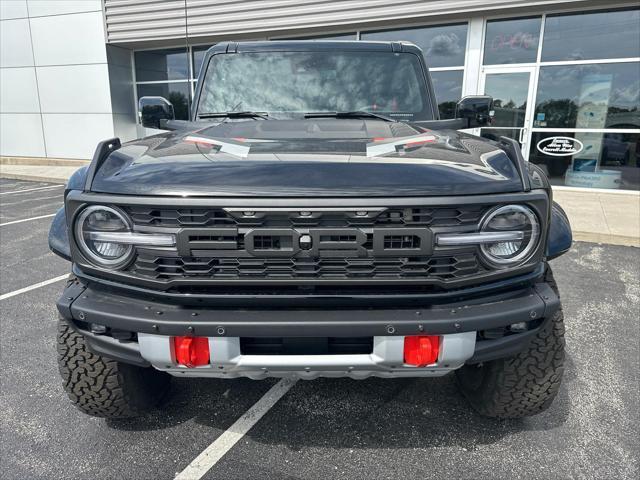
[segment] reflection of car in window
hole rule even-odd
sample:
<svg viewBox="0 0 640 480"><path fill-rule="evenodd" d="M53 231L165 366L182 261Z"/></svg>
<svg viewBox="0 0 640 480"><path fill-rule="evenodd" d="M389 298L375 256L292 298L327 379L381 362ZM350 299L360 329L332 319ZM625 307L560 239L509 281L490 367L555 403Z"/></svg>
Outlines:
<svg viewBox="0 0 640 480"><path fill-rule="evenodd" d="M563 317L556 283L547 261L571 248L571 229L562 209L552 201L550 185L541 169L524 162L517 142L504 137L491 141L457 131L491 124L492 98L484 96L466 97L456 104L454 118L440 121L428 69L420 49L405 42L289 42L220 43L206 52L189 121L174 121L166 99L140 98L142 126L163 127L166 131L121 145L117 138L100 142L91 165L78 171L67 184L64 208L56 215L49 236L51 250L72 263L72 275L57 305L61 316L58 329L59 366L70 401L87 414L113 418L136 415L160 401L171 376L223 378L316 377L431 377L455 373L462 392L482 415L518 418L545 410L557 394L564 369Z"/></svg>

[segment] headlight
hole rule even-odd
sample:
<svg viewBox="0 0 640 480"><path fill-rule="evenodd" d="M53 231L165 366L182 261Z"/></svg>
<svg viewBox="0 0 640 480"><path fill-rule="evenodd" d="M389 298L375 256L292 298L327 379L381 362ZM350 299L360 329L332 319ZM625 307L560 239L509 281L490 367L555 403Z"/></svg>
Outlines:
<svg viewBox="0 0 640 480"><path fill-rule="evenodd" d="M489 240L491 235L495 235L495 239L502 239L494 242L486 241L481 244L481 250L488 262L498 268L507 268L522 263L527 260L534 251L538 243L540 235L539 222L536 215L530 208L519 205L506 205L491 211L483 220L481 226L481 235L486 235L485 239Z"/></svg>
<svg viewBox="0 0 640 480"><path fill-rule="evenodd" d="M108 241L110 237L116 238L131 231L130 225L125 215L112 208L105 206L93 205L82 210L75 223L75 239L83 254L96 265L115 269L123 266L130 260L133 252L133 246L127 242L122 243L114 241Z"/></svg>

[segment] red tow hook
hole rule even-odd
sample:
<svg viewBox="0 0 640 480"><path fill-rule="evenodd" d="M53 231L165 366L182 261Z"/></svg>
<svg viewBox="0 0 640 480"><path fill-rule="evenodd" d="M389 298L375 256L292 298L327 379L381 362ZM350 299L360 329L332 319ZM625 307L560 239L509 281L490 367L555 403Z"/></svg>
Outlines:
<svg viewBox="0 0 640 480"><path fill-rule="evenodd" d="M209 339L206 337L179 336L181 337L173 337L173 342L176 362L180 365L190 368L206 365L210 363Z"/></svg>
<svg viewBox="0 0 640 480"><path fill-rule="evenodd" d="M438 358L440 346L440 336L406 336L404 340L404 364L413 365L417 367L423 367L435 363Z"/></svg>

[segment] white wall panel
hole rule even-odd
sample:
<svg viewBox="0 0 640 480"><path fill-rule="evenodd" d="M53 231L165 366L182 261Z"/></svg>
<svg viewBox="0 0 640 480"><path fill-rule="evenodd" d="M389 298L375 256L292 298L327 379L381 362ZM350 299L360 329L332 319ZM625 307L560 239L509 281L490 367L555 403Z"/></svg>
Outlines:
<svg viewBox="0 0 640 480"><path fill-rule="evenodd" d="M0 155L7 156L22 156L45 157L45 152L40 114L0 114Z"/></svg>
<svg viewBox="0 0 640 480"><path fill-rule="evenodd" d="M55 15L96 11L101 11L101 0L28 0L29 16L32 17Z"/></svg>
<svg viewBox="0 0 640 480"><path fill-rule="evenodd" d="M56 158L68 158L91 159L98 142L114 136L113 116L109 114L43 114L43 122L48 156Z"/></svg>
<svg viewBox="0 0 640 480"><path fill-rule="evenodd" d="M26 0L0 0L0 20L12 19L19 18L27 18L27 5Z"/></svg>
<svg viewBox="0 0 640 480"><path fill-rule="evenodd" d="M5 113L39 113L40 109L39 107L35 68L31 67L26 67L22 68L4 68L0 69L0 112Z"/></svg>
<svg viewBox="0 0 640 480"><path fill-rule="evenodd" d="M97 63L106 63L106 53L104 39L104 28L101 12L85 13L34 18L30 19L34 49L36 66Z"/></svg>
<svg viewBox="0 0 640 480"><path fill-rule="evenodd" d="M0 21L0 67L12 67L33 66L33 56L29 31L29 20L25 19L18 19L14 20L4 20Z"/></svg>
<svg viewBox="0 0 640 480"><path fill-rule="evenodd" d="M111 105L108 68L107 64L95 64L93 65L70 65L50 67L36 67L38 76L38 82L40 93L41 108L43 113L111 113Z"/></svg>

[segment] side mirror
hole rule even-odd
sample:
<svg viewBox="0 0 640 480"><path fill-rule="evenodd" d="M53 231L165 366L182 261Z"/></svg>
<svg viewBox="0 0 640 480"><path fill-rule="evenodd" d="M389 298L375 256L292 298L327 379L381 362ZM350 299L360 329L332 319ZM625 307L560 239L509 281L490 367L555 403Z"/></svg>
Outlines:
<svg viewBox="0 0 640 480"><path fill-rule="evenodd" d="M163 97L157 96L144 96L139 99L138 104L138 114L143 127L161 129L167 120L173 120L175 117L173 105L168 100Z"/></svg>
<svg viewBox="0 0 640 480"><path fill-rule="evenodd" d="M494 115L493 106L493 100L491 96L486 96L467 96L462 98L456 105L456 112L455 117L458 118L466 119L468 123L467 128L476 128L488 125L490 125Z"/></svg>

